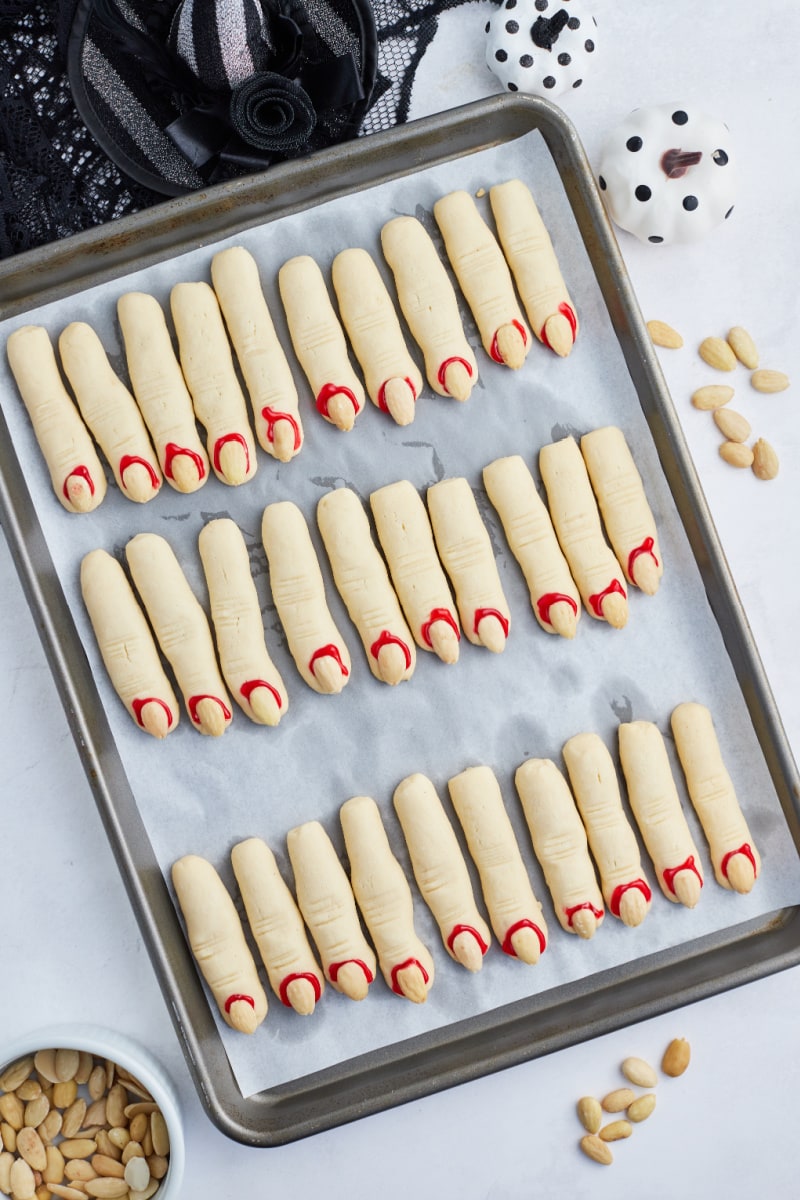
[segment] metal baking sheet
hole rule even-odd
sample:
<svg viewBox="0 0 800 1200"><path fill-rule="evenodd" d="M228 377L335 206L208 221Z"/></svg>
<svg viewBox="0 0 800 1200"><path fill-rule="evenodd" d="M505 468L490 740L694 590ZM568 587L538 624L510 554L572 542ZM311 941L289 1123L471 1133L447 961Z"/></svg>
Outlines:
<svg viewBox="0 0 800 1200"><path fill-rule="evenodd" d="M70 517L49 518L47 487L2 438L3 521L102 815L201 1096L211 1117L229 1136L254 1145L278 1144L528 1058L791 964L798 959L794 904L750 908L746 902L701 937L693 914L671 910L651 922L656 937L640 939L620 957L605 926L587 947L589 967L551 979L549 963L576 953L550 913L551 955L523 985L517 964L488 962L479 980L486 996L471 1010L453 999L464 979L437 953L437 1001L424 1012L388 997L368 1000L370 1017L350 1012L344 1020L364 1025L362 1044L344 1029L345 1056L308 1074L323 1023L290 1027L272 1005L261 1050L298 1061L277 1083L256 1091L241 1086L241 1040L234 1047L210 1008L187 948L165 878L165 832L149 801L158 788L159 748L133 730L133 757L86 640L85 616L75 604L75 570L94 523ZM684 541L717 637L709 662L686 670L685 690L674 699L701 698L715 710L733 705L728 738L747 716L744 757L752 739L785 817L790 896L797 847L797 774L616 246L577 138L558 109L530 98L499 97L176 202L1 266L2 316L17 325L33 311L51 313L57 329L126 290L127 277L159 287L205 270L218 243L250 239L275 265L325 229L331 256L370 223L369 191L390 207L430 217L431 179L474 188L482 156L500 146L504 165L518 156L522 178L532 134L542 142L566 210L555 218L560 247L573 227L594 291L575 295L585 323L566 382L586 384L578 366L591 354L594 374L623 366L626 399L618 413L663 511L674 579ZM259 510L283 484L309 515L320 486L347 479L365 490L407 473L389 457L401 453L420 487L459 462L445 453L443 403L428 395L407 430L387 429L376 412L366 411L352 435L372 462L348 454L356 444L305 416L309 450L276 475L264 461L258 483L235 495L211 483L193 499L195 523L225 508L255 535ZM631 716L666 721L665 691L626 674L615 645L596 627L580 630L582 670L572 676L578 691L565 722L550 729L523 688L494 747L477 724L469 729L470 751L502 771L507 801L514 802L506 780L526 754L558 754L557 734L588 726L605 735L614 728L611 707L623 698ZM469 473L498 453L522 452L531 462L539 445L562 432L588 429L617 413L613 402L580 389L553 409L503 425L486 405L512 403L512 388L489 366L481 393L456 416L462 428L475 430ZM204 852L219 863L238 836L285 834L292 816L329 818L347 795L370 788L374 759L362 748L329 770L317 764L297 780L303 806L267 817L257 806L228 809L233 824L223 837L209 816L207 838L190 822L179 852ZM171 536L168 521L187 523L175 496L161 496L144 511L115 498L97 512L98 544L118 551L126 534L150 527ZM430 731L388 769L425 770L439 782L466 764L461 730L435 726L422 706ZM179 730L202 762L250 762L256 738L272 738L271 731L241 730L241 717L219 748L210 750L188 729ZM510 643L501 667L515 672L527 648L560 663L567 650L533 628L528 642ZM658 643L657 609L635 595L627 643L638 654L644 629ZM436 696L444 667L424 661L403 700ZM380 689L363 675L346 690L349 719L357 722ZM453 684L488 679L501 668L483 665L466 647ZM218 766L218 779L192 778L188 784L218 803L228 775ZM548 399L547 373L562 365L531 358L525 369ZM552 696L568 694L570 687L537 661ZM369 1022L390 1012L391 1031L373 1039ZM321 446L327 446L326 478L309 479L304 460L319 472ZM719 696L708 694L718 664L712 656L725 657ZM174 780L164 789L180 815L183 798ZM296 708L340 702L300 696ZM675 591L654 601L663 607L681 602ZM331 747L322 731L320 758ZM512 605L518 627L526 614ZM657 941L666 922L671 935Z"/></svg>

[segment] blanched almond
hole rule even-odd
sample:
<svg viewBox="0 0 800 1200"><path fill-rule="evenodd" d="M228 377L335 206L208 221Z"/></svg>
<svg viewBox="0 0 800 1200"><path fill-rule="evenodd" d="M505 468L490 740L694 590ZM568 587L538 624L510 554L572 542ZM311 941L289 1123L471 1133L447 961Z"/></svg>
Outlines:
<svg viewBox="0 0 800 1200"><path fill-rule="evenodd" d="M34 1127L25 1127L17 1134L17 1152L31 1167L35 1171L44 1171L47 1165L47 1158L46 1149Z"/></svg>
<svg viewBox="0 0 800 1200"><path fill-rule="evenodd" d="M91 1157L90 1162L97 1175L107 1177L120 1178L124 1178L124 1167L119 1161L111 1157L98 1152Z"/></svg>
<svg viewBox="0 0 800 1200"><path fill-rule="evenodd" d="M152 1136L153 1150L154 1154L159 1157L166 1157L169 1153L170 1147L169 1136L165 1119L160 1111L156 1110L150 1114L150 1131Z"/></svg>
<svg viewBox="0 0 800 1200"><path fill-rule="evenodd" d="M45 1147L46 1157L46 1166L42 1174L44 1183L61 1183L64 1177L65 1159L56 1145L48 1145Z"/></svg>
<svg viewBox="0 0 800 1200"><path fill-rule="evenodd" d="M586 1134L580 1141L580 1147L584 1154L594 1161L602 1165L610 1165L613 1161L613 1156L609 1147L597 1134Z"/></svg>
<svg viewBox="0 0 800 1200"><path fill-rule="evenodd" d="M750 382L754 389L762 393L774 393L782 391L789 387L789 376L780 371L767 369L759 369L752 373Z"/></svg>
<svg viewBox="0 0 800 1200"><path fill-rule="evenodd" d="M0 1097L0 1117L17 1132L23 1127L25 1107L18 1097L13 1093L6 1093Z"/></svg>
<svg viewBox="0 0 800 1200"><path fill-rule="evenodd" d="M657 1074L654 1068L642 1058L632 1056L625 1059L621 1065L622 1073L628 1081L638 1087L651 1088L657 1085Z"/></svg>
<svg viewBox="0 0 800 1200"><path fill-rule="evenodd" d="M624 1111L636 1099L636 1094L629 1088L619 1088L614 1090L606 1095L601 1102L601 1106L606 1112L615 1113Z"/></svg>
<svg viewBox="0 0 800 1200"><path fill-rule="evenodd" d="M694 407L703 411L710 411L715 410L727 404L732 398L734 394L734 389L726 385L707 385L698 389L692 394L691 401Z"/></svg>
<svg viewBox="0 0 800 1200"><path fill-rule="evenodd" d="M602 1109L600 1103L596 1098L589 1096L584 1096L578 1102L577 1107L577 1111L579 1119L584 1128L590 1133L597 1133L602 1123Z"/></svg>
<svg viewBox="0 0 800 1200"><path fill-rule="evenodd" d="M719 446L719 453L725 462L734 467L739 468L747 468L752 466L754 458L753 452L750 447L741 442L726 441Z"/></svg>
<svg viewBox="0 0 800 1200"><path fill-rule="evenodd" d="M736 357L728 342L719 337L707 337L700 344L698 351L701 357L708 365L717 370L728 371L735 369L737 361Z"/></svg>
<svg viewBox="0 0 800 1200"><path fill-rule="evenodd" d="M56 1051L53 1049L44 1049L37 1052L34 1057L34 1065L40 1077L54 1084L58 1081L55 1064Z"/></svg>
<svg viewBox="0 0 800 1200"><path fill-rule="evenodd" d="M747 330L740 326L734 326L728 331L727 341L739 361L745 366L752 370L758 366L759 354L753 339Z"/></svg>
<svg viewBox="0 0 800 1200"><path fill-rule="evenodd" d="M59 1148L66 1159L85 1159L96 1152L97 1146L95 1139L83 1138L75 1138L71 1139L66 1139L59 1143Z"/></svg>
<svg viewBox="0 0 800 1200"><path fill-rule="evenodd" d="M651 1115L655 1108L656 1104L656 1097L654 1093L650 1092L638 1097L629 1107L626 1114L628 1119L634 1123L638 1123L645 1120Z"/></svg>
<svg viewBox="0 0 800 1200"><path fill-rule="evenodd" d="M14 1155L8 1151L0 1152L0 1191L5 1195L10 1194L10 1171L14 1161Z"/></svg>
<svg viewBox="0 0 800 1200"><path fill-rule="evenodd" d="M602 1128L599 1132L600 1139L605 1142L609 1142L628 1138L632 1132L631 1124L626 1119L620 1119L610 1123Z"/></svg>
<svg viewBox="0 0 800 1200"><path fill-rule="evenodd" d="M671 1041L665 1050L661 1065L662 1072L671 1077L680 1077L688 1067L691 1055L690 1046L687 1040L682 1038L676 1038Z"/></svg>
<svg viewBox="0 0 800 1200"><path fill-rule="evenodd" d="M13 1092L29 1077L33 1069L34 1063L33 1055L27 1055L8 1066L0 1076L0 1090L4 1092Z"/></svg>
<svg viewBox="0 0 800 1200"><path fill-rule="evenodd" d="M779 473L779 462L777 454L771 445L764 438L758 438L753 447L753 455L752 468L757 477L762 480L773 480Z"/></svg>
<svg viewBox="0 0 800 1200"><path fill-rule="evenodd" d="M28 1102L25 1107L24 1114L24 1125L35 1128L43 1122L50 1110L51 1106L50 1102L46 1093L42 1093L39 1097Z"/></svg>
<svg viewBox="0 0 800 1200"><path fill-rule="evenodd" d="M107 1177L100 1177L85 1183L85 1194L98 1200L121 1200L128 1197L129 1188L124 1178L118 1179Z"/></svg>
<svg viewBox="0 0 800 1200"><path fill-rule="evenodd" d="M23 1158L16 1158L10 1169L9 1180L11 1194L15 1200L34 1200L36 1188L36 1183L33 1170Z"/></svg>
<svg viewBox="0 0 800 1200"><path fill-rule="evenodd" d="M80 1062L80 1056L78 1050L61 1048L56 1051L54 1061L55 1071L57 1078L56 1082L64 1082L73 1080L79 1068Z"/></svg>
<svg viewBox="0 0 800 1200"><path fill-rule="evenodd" d="M646 323L651 339L655 345L666 348L674 349L683 347L684 342L682 336L672 327L663 321L657 320L651 320Z"/></svg>
<svg viewBox="0 0 800 1200"><path fill-rule="evenodd" d="M728 408L723 407L716 409L713 413L713 419L726 440L736 442L744 442L749 438L752 431L751 426L745 417L735 411Z"/></svg>

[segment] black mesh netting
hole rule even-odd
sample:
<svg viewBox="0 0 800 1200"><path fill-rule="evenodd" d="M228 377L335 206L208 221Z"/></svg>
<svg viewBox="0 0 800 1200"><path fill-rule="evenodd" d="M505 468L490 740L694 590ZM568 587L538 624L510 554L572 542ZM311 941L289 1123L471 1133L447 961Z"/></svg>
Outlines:
<svg viewBox="0 0 800 1200"><path fill-rule="evenodd" d="M66 73L66 48L76 0L0 0L0 258L4 258L164 201L164 196L141 186L124 177L98 145L75 109ZM374 0L373 5L378 31L378 85L375 100L364 118L362 133L372 133L407 120L414 73L436 31L439 13L466 0Z"/></svg>

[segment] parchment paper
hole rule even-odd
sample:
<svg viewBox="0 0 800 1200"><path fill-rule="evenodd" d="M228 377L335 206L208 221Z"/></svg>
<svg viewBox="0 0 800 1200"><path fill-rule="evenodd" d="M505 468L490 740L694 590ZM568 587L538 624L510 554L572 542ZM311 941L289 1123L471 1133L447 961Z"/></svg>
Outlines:
<svg viewBox="0 0 800 1200"><path fill-rule="evenodd" d="M403 776L418 770L431 777L451 814L446 780L469 765L488 763L497 775L549 928L549 947L535 968L510 959L494 943L479 974L471 975L448 959L433 920L413 886L418 932L434 954L437 978L425 1006L413 1005L391 994L379 976L365 1001L356 1005L329 988L312 1017L300 1018L271 995L269 1016L253 1038L235 1034L217 1020L239 1087L246 1096L372 1050L784 907L800 900L800 863L562 186L544 142L534 135L289 217L236 237L258 260L268 302L297 379L307 440L298 458L283 466L260 451L257 476L236 490L214 480L188 498L165 487L147 507L130 503L113 487L95 514L71 516L56 501L6 361L0 365L0 395L56 568L90 662L139 808L166 878L173 860L190 851L210 858L236 894L228 853L237 841L256 834L269 842L291 884L284 835L302 820L320 819L344 858L337 809L350 795L371 794L381 808L395 853L413 878L390 797ZM279 266L295 253L312 253L326 274L337 251L358 244L372 251L389 281L379 250L379 227L397 213L417 214L440 244L431 212L435 199L458 186L473 193L514 176L531 185L552 236L581 324L576 348L563 361L537 343L518 374L490 362L464 304L461 313L479 361L480 381L466 404L435 396L426 386L413 424L402 429L368 403L352 432L341 433L320 419L292 354L275 284ZM208 603L196 541L205 521L229 514L244 531L263 605L268 645L290 691L289 710L276 730L255 726L238 710L226 735L217 741L197 735L187 719L161 744L137 730L108 684L78 591L79 560L97 546L123 557L124 544L137 532L154 531L169 539L201 601ZM460 661L449 667L420 650L414 678L393 689L374 680L334 587L314 519L316 503L328 489L347 483L367 502L370 490L404 477L421 489L451 474L469 479L489 528L512 615L510 642L501 657L461 640ZM703 858L706 881L697 909L690 911L663 898L646 855L642 859L654 892L651 913L638 929L627 929L608 914L594 939L585 943L559 929L512 785L515 768L528 756L560 758L561 745L576 731L596 731L616 757L616 726L633 718L652 720L664 731L688 819ZM629 625L619 632L583 613L573 642L545 634L534 619L522 577L482 487L481 468L498 456L520 452L535 472L537 451L546 442L611 423L622 427L641 472L658 527L666 570L660 591L651 599L631 588ZM298 503L308 520L327 582L329 604L354 658L352 678L341 695L323 698L304 685L291 662L269 592L259 521L265 504L288 497ZM701 830L689 807L668 727L673 706L690 698L708 704L764 867L752 894L740 897L716 885ZM209 279L210 260L223 241L4 323L3 340L18 324L42 323L55 339L69 320L86 320L97 330L119 374L127 379L115 302L125 290L149 290L168 308L169 289L180 280Z"/></svg>

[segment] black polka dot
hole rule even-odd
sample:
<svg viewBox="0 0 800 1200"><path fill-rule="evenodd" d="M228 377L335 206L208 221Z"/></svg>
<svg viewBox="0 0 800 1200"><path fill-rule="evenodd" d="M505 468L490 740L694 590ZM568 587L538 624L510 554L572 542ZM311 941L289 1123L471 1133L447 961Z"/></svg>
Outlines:
<svg viewBox="0 0 800 1200"><path fill-rule="evenodd" d="M603 176L601 174L598 178L599 187L604 192L607 188L607 184Z"/></svg>
<svg viewBox="0 0 800 1200"><path fill-rule="evenodd" d="M637 152L642 148L643 142L641 137L637 136L631 136L626 143L626 148L631 152Z"/></svg>
<svg viewBox="0 0 800 1200"><path fill-rule="evenodd" d="M652 193L650 188L646 185L640 185L636 187L634 194L637 199L642 202L648 201L651 197Z"/></svg>
<svg viewBox="0 0 800 1200"><path fill-rule="evenodd" d="M491 27L491 22L487 21L485 28L485 33L489 34Z"/></svg>
<svg viewBox="0 0 800 1200"><path fill-rule="evenodd" d="M690 212L695 211L698 207L699 202L697 197L693 195L689 195L684 198L682 203L685 210Z"/></svg>
<svg viewBox="0 0 800 1200"><path fill-rule="evenodd" d="M687 113L682 110L677 110L673 113L671 118L674 124L681 126L687 123L689 118Z"/></svg>
<svg viewBox="0 0 800 1200"><path fill-rule="evenodd" d="M592 53L595 48L595 44L593 40L587 39L584 44L584 47L587 53Z"/></svg>
<svg viewBox="0 0 800 1200"><path fill-rule="evenodd" d="M556 84L556 79L552 76L546 76L542 81L544 88L548 89L552 89Z"/></svg>
<svg viewBox="0 0 800 1200"><path fill-rule="evenodd" d="M533 64L533 57L529 54L525 54L519 57L519 65L525 68L530 68Z"/></svg>
<svg viewBox="0 0 800 1200"><path fill-rule="evenodd" d="M562 53L558 55L558 63L562 66L568 66L571 61L571 56L567 53Z"/></svg>
<svg viewBox="0 0 800 1200"><path fill-rule="evenodd" d="M495 52L495 57L498 62L505 62L508 57L507 51L500 49Z"/></svg>
<svg viewBox="0 0 800 1200"><path fill-rule="evenodd" d="M723 219L728 219L732 212L733 212L734 206L730 206L732 207L725 213L725 218Z"/></svg>
<svg viewBox="0 0 800 1200"><path fill-rule="evenodd" d="M573 82L573 88L578 88L583 83L582 79L579 79Z"/></svg>
<svg viewBox="0 0 800 1200"><path fill-rule="evenodd" d="M519 90L517 85L510 82L506 85L509 92L516 92Z"/></svg>
<svg viewBox="0 0 800 1200"><path fill-rule="evenodd" d="M581 23L579 18L575 17L570 17L567 23L567 27L571 30L575 30L579 29Z"/></svg>
<svg viewBox="0 0 800 1200"><path fill-rule="evenodd" d="M516 7L517 0L506 0L505 6L507 10L511 10Z"/></svg>
<svg viewBox="0 0 800 1200"><path fill-rule="evenodd" d="M648 237L648 241L655 244L662 243L664 239L662 236L655 235L651 235Z"/></svg>
<svg viewBox="0 0 800 1200"><path fill-rule="evenodd" d="M505 27L506 31L510 34L515 34L519 32L519 25L517 21L513 20L506 21Z"/></svg>
<svg viewBox="0 0 800 1200"><path fill-rule="evenodd" d="M722 166L727 164L729 160L726 152L721 149L716 149L711 156L715 164Z"/></svg>
<svg viewBox="0 0 800 1200"><path fill-rule="evenodd" d="M536 0L535 5L536 10L540 12L546 11L548 7L548 0Z"/></svg>

